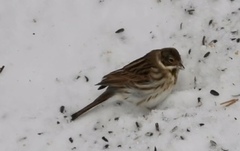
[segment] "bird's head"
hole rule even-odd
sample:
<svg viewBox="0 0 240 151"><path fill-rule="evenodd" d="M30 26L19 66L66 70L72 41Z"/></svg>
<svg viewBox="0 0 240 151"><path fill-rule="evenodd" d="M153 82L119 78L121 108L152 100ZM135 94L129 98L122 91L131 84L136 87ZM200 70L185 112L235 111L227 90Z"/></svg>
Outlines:
<svg viewBox="0 0 240 151"><path fill-rule="evenodd" d="M165 67L165 68L172 69L184 69L184 67L182 63L181 57L178 51L174 48L163 48L162 50L161 48L160 55L160 59L162 63Z"/></svg>

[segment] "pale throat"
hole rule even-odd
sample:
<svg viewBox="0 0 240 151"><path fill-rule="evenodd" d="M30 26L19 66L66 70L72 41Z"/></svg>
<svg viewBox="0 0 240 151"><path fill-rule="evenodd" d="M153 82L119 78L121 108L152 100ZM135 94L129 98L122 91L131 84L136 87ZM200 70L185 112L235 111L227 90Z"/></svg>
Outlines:
<svg viewBox="0 0 240 151"><path fill-rule="evenodd" d="M175 86L177 79L177 77L179 70L177 66L166 66L162 63L158 57L156 58L157 60L158 66L162 69L168 71L167 73L173 75L168 77L170 77L170 81L174 81L173 82Z"/></svg>

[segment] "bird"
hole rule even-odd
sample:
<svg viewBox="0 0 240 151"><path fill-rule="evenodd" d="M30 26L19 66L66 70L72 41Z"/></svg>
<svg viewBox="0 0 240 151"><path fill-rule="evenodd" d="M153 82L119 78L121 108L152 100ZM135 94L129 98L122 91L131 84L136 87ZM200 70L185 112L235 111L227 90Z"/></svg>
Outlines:
<svg viewBox="0 0 240 151"><path fill-rule="evenodd" d="M170 47L159 49L155 49L149 52L144 56L140 58L133 61L122 68L109 73L102 78L101 82L100 82L95 85L99 86L98 90L107 89L91 103L85 107L70 116L72 121L77 119L81 115L85 113L114 96L120 96L123 101L127 101L139 106L151 109L155 107L165 100L167 96L171 93L177 81L179 71L185 68L182 63L181 57L177 49Z"/></svg>

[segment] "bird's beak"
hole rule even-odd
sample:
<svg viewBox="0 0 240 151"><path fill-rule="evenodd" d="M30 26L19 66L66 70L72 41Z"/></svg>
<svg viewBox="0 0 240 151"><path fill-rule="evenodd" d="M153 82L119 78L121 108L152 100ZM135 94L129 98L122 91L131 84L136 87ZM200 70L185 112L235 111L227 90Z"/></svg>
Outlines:
<svg viewBox="0 0 240 151"><path fill-rule="evenodd" d="M181 70L185 69L185 68L181 62L180 61L178 68Z"/></svg>

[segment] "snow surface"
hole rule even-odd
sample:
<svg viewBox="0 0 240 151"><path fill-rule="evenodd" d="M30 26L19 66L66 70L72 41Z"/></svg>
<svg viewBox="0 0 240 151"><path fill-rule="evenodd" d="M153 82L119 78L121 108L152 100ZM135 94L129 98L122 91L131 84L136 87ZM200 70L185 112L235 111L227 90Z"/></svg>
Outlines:
<svg viewBox="0 0 240 151"><path fill-rule="evenodd" d="M6 66L0 74L0 151L88 151L92 150L173 151L240 151L240 106L238 102L228 107L224 107L221 103L237 97L232 96L240 93L240 34L240 2L236 0L118 0L47 0L43 1L31 0L1 0L0 5L0 67ZM173 93L167 98L163 104L150 112L126 102L121 102L111 99L73 122L69 121L69 116L95 99L103 91L98 91L94 85L99 82L104 75L123 66L132 61L142 56L151 50L165 47L174 47L179 50L186 70L180 72L178 83ZM209 93L212 89L217 91L221 95L215 96ZM126 30L121 33L114 33L121 28ZM63 113L59 112L61 105L65 107ZM210 51L209 56L203 56Z"/></svg>

